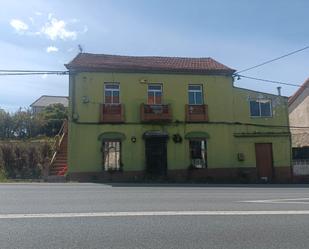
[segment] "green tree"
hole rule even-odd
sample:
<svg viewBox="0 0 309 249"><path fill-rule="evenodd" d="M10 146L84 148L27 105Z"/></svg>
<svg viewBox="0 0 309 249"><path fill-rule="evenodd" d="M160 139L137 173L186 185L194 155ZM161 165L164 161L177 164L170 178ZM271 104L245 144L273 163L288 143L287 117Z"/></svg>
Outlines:
<svg viewBox="0 0 309 249"><path fill-rule="evenodd" d="M52 136L56 135L59 131L62 125L64 120L67 119L68 114L67 112L67 108L66 108L61 104L55 104L49 106L45 108L41 114L46 123L44 127L44 133L48 136Z"/></svg>
<svg viewBox="0 0 309 249"><path fill-rule="evenodd" d="M13 137L13 121L11 116L10 113L5 111L6 110L0 109L0 139L5 139Z"/></svg>

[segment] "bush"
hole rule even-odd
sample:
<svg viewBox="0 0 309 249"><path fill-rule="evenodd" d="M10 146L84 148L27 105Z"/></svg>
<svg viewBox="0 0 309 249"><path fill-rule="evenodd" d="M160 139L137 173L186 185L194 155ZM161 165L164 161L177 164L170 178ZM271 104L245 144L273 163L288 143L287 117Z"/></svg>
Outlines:
<svg viewBox="0 0 309 249"><path fill-rule="evenodd" d="M52 150L51 145L46 142L7 142L0 144L0 171L9 178L16 179L14 178L32 179L36 179L41 177L42 173L42 166L46 157L51 158Z"/></svg>

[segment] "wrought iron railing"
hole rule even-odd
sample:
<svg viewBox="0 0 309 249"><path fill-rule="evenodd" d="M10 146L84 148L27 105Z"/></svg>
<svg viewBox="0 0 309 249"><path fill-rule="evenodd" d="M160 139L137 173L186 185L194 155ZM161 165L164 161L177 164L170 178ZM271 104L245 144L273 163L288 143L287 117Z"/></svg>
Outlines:
<svg viewBox="0 0 309 249"><path fill-rule="evenodd" d="M58 133L55 138L55 141L53 145L53 155L49 164L49 168L51 168L56 158L58 152L59 152L61 144L67 132L68 128L68 124L67 120L64 120L62 125Z"/></svg>

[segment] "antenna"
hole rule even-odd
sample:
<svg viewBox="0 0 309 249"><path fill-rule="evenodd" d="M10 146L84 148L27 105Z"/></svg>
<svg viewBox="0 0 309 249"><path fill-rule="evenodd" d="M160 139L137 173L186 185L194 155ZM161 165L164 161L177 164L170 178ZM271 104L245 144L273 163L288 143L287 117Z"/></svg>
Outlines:
<svg viewBox="0 0 309 249"><path fill-rule="evenodd" d="M83 53L83 48L81 44L78 44L78 48L80 53Z"/></svg>

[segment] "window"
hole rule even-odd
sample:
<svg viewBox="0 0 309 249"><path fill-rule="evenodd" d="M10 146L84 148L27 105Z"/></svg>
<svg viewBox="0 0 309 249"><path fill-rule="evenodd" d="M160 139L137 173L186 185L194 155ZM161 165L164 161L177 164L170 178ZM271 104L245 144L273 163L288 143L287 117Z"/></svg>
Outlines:
<svg viewBox="0 0 309 249"><path fill-rule="evenodd" d="M189 140L190 150L191 163L194 168L206 168L207 166L207 145L206 140Z"/></svg>
<svg viewBox="0 0 309 249"><path fill-rule="evenodd" d="M202 85L189 85L188 91L189 97L189 104L192 105L199 105L203 104L203 94Z"/></svg>
<svg viewBox="0 0 309 249"><path fill-rule="evenodd" d="M120 103L119 98L120 88L119 84L111 83L107 83L106 82L104 91L105 93L105 104L118 104Z"/></svg>
<svg viewBox="0 0 309 249"><path fill-rule="evenodd" d="M148 85L148 104L162 104L162 85L160 84L152 84Z"/></svg>
<svg viewBox="0 0 309 249"><path fill-rule="evenodd" d="M266 99L259 99L257 100L250 100L250 113L252 117L271 117L272 115L271 105L271 101Z"/></svg>
<svg viewBox="0 0 309 249"><path fill-rule="evenodd" d="M105 140L107 141L103 141L103 156L104 170L109 171L111 170L112 171L120 170L120 166L121 150L121 142L116 140Z"/></svg>

